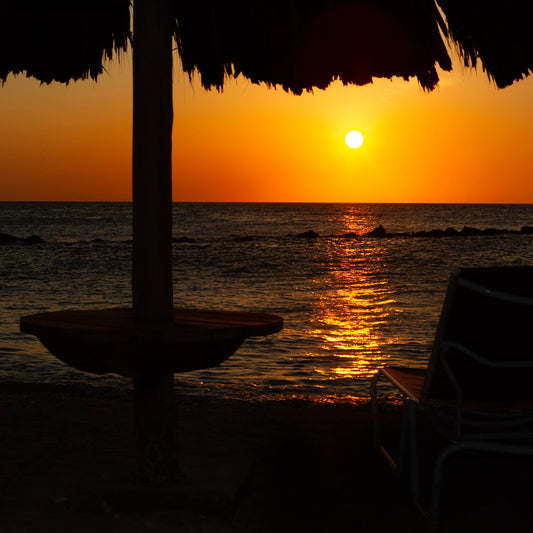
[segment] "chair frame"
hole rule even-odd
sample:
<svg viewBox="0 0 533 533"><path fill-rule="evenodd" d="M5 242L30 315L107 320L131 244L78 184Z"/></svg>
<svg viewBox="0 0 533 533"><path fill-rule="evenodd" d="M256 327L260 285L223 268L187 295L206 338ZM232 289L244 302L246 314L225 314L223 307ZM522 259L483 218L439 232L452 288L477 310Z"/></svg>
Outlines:
<svg viewBox="0 0 533 533"><path fill-rule="evenodd" d="M445 339L446 325L454 296L455 288L459 286L499 301L525 306L533 311L533 297L507 293L472 281L463 277L465 269L454 269L444 305L427 371L402 367L386 367L379 370L372 379L370 389L372 410L374 421L374 435L376 446L393 469L399 474L404 474L406 461L408 461L412 500L429 521L430 528L434 530L439 527L441 488L444 467L448 459L456 453L467 450L533 456L533 437L533 382L531 399L504 401L497 398L495 402L464 399L464 392L449 360L449 353L459 354L466 360L475 361L480 367L497 370L506 369L524 370L533 369L533 351L521 354L522 359L503 361L490 360L461 343ZM427 417L435 428L449 442L438 454L433 465L431 480L431 490L429 507L424 507L421 500L419 472L419 454L417 436L417 421L420 415ZM379 415L378 383L384 379L402 395L405 410L401 431L397 458L384 446ZM454 391L450 398L432 397L431 390L436 364L440 364ZM402 371L406 377L417 380L417 390L406 380L401 379ZM533 268L531 268L531 282L533 285ZM511 274L512 268L502 267Z"/></svg>

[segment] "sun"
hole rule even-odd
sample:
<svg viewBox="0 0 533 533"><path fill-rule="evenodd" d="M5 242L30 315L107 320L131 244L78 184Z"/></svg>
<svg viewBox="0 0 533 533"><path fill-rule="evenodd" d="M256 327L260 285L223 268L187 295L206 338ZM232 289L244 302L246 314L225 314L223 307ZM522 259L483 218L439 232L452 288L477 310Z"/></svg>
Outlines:
<svg viewBox="0 0 533 533"><path fill-rule="evenodd" d="M360 131L356 130L350 130L345 136L345 142L348 147L352 149L356 149L361 147L364 142L364 136Z"/></svg>

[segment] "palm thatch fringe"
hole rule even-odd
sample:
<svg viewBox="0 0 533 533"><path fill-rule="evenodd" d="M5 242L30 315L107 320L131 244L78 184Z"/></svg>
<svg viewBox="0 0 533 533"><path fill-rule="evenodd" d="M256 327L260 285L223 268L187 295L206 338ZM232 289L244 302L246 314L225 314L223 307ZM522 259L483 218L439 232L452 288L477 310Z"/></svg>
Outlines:
<svg viewBox="0 0 533 533"><path fill-rule="evenodd" d="M529 0L507 0L498 2L483 0L436 0L445 13L451 39L456 44L467 67L476 67L480 60L483 69L499 88L503 88L529 75L533 68L533 2Z"/></svg>
<svg viewBox="0 0 533 533"><path fill-rule="evenodd" d="M5 81L9 73L17 74L25 71L28 77L35 77L45 84L54 81L67 83L71 80L91 78L96 79L103 71L103 61L112 58L115 53L125 51L130 39L130 0L0 0L0 80Z"/></svg>
<svg viewBox="0 0 533 533"><path fill-rule="evenodd" d="M533 33L530 28L533 17L533 3L529 0L508 0L496 2L477 0L173 0L173 28L184 70L190 75L198 70L204 87L222 90L226 77L242 74L253 82L279 86L295 94L328 86L332 80L339 79L345 84L364 85L376 77L417 78L423 89L432 90L439 81L438 69L451 70L451 63L447 46L455 43L467 67L476 67L479 63L498 87L504 87L530 74L533 68ZM103 71L103 62L126 50L131 40L130 14L131 0L0 0L0 80L5 81L9 73L25 73L47 83L98 77Z"/></svg>
<svg viewBox="0 0 533 533"><path fill-rule="evenodd" d="M235 0L201 0L189 1L175 0L174 5L177 28L176 38L184 69L190 75L198 69L204 87L222 89L225 76L242 74L254 82L282 86L285 90L298 94L313 87L325 88L336 78L347 84L363 85L371 82L373 77L417 77L422 87L431 91L438 82L437 64L444 70L451 70L451 62L440 31L445 24L433 0L260 0L250 2Z"/></svg>

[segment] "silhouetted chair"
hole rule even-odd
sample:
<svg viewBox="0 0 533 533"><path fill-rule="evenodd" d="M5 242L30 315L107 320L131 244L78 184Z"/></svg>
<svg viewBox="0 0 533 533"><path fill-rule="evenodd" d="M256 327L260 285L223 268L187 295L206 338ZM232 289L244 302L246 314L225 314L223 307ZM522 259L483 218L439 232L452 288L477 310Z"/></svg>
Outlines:
<svg viewBox="0 0 533 533"><path fill-rule="evenodd" d="M467 268L455 269L452 274L427 369L422 370L402 367L385 367L378 372L372 381L371 393L375 425L376 444L394 469L403 470L406 461L409 465L412 495L415 502L430 520L430 524L435 528L439 520L440 490L443 468L450 455L463 450L475 450L533 456L533 426L533 267L500 267L496 268ZM399 450L396 458L384 447L379 418L377 387L380 379L384 379L402 394L405 408ZM430 468L431 492L425 495L429 505L422 505L419 478L419 455L422 450L421 435L417 429L417 422L421 422L420 415L429 416L428 428L434 428L446 438Z"/></svg>

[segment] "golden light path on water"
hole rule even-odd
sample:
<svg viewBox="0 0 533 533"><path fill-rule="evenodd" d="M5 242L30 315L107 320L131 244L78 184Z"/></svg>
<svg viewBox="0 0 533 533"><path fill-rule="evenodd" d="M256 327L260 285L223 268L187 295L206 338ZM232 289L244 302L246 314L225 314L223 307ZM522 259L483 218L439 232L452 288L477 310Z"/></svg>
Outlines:
<svg viewBox="0 0 533 533"><path fill-rule="evenodd" d="M326 282L329 288L319 295L313 322L315 326L311 334L322 341L322 353L326 353L333 358L334 364L329 367L321 364L314 368L316 372L335 381L341 378L370 378L388 359L386 347L391 344L398 343L399 339L391 335L390 328L385 327L390 316L399 313L393 291L385 274L385 266L386 256L384 248L376 244L375 239L350 241L333 239L329 242L330 250L327 268L330 278ZM369 220L359 221L346 215L339 221L340 233L352 231L359 234L369 231Z"/></svg>

